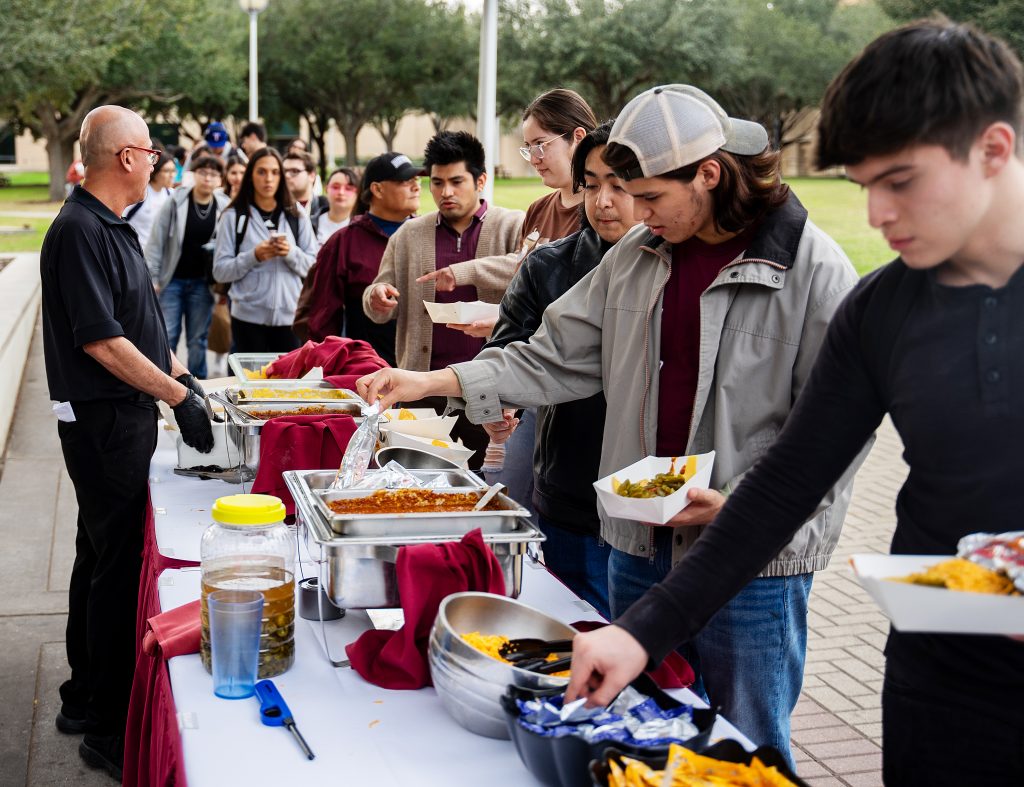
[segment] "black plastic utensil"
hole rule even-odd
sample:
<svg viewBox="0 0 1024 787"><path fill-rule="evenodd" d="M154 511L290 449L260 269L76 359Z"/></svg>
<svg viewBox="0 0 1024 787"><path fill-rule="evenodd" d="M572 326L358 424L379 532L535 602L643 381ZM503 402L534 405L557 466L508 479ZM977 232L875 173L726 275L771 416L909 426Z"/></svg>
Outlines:
<svg viewBox="0 0 1024 787"><path fill-rule="evenodd" d="M519 658L542 656L555 652L572 652L572 640L565 639L561 640L544 640L536 638L519 638L510 640L499 648L499 653L502 657L511 661L515 661L514 654L524 654Z"/></svg>

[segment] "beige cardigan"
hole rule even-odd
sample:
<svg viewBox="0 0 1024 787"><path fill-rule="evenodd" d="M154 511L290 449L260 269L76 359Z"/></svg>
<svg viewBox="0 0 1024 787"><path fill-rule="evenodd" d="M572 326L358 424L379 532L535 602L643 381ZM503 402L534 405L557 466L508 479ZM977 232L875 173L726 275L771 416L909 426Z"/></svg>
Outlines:
<svg viewBox="0 0 1024 787"><path fill-rule="evenodd" d="M432 348L432 323L422 301L434 301L434 282L417 283L417 278L435 270L435 236L439 214L435 211L423 216L408 220L390 238L377 275L372 284L365 289L362 298L363 309L368 318L377 323L384 323L397 318L396 352L398 367L414 371L429 371ZM476 251L479 258L504 255L517 250L524 212L489 205L483 219ZM500 303L508 283L508 276L481 267L475 276L458 283L476 286L479 300L490 303ZM388 313L375 312L370 306L370 295L373 287L381 283L390 284L399 290L398 305ZM474 261L457 264L469 268Z"/></svg>

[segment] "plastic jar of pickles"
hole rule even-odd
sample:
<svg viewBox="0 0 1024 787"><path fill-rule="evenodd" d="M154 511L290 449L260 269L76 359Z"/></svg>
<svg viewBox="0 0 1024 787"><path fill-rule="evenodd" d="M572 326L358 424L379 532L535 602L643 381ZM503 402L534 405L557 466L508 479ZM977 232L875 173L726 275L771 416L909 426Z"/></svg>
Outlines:
<svg viewBox="0 0 1024 787"><path fill-rule="evenodd" d="M240 494L217 498L211 510L213 523L204 533L201 542L201 659L207 671L211 671L210 631L207 598L210 592L225 589L259 590L264 597L258 673L260 679L276 676L286 671L294 662L294 620L295 616L294 567L295 544L293 535L283 522L286 512L283 502L275 496L255 494Z"/></svg>

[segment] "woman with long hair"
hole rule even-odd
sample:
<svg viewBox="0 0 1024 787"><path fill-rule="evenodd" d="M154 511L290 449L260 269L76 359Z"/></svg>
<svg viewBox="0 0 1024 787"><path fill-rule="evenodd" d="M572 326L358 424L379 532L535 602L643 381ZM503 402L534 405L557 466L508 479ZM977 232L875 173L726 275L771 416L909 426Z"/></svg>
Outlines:
<svg viewBox="0 0 1024 787"><path fill-rule="evenodd" d="M238 190L224 214L218 232L213 270L214 280L231 284L231 320L235 352L288 352L298 345L291 326L303 280L315 260L317 245L308 216L297 209L284 181L281 155L268 146L255 152L249 162Z"/></svg>
<svg viewBox="0 0 1024 787"><path fill-rule="evenodd" d="M223 193L229 198L233 198L237 193L246 169L246 162L242 160L239 156L232 154L227 159L225 166L225 174L223 188Z"/></svg>

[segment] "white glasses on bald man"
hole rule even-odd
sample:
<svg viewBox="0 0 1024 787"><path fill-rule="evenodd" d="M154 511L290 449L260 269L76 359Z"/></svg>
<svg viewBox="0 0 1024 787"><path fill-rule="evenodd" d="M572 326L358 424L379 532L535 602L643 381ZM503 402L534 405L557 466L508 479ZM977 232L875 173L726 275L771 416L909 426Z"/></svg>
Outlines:
<svg viewBox="0 0 1024 787"><path fill-rule="evenodd" d="M161 156L160 151L143 147L131 145L127 145L117 151L115 155L119 157L125 150L132 149L141 151L146 154L146 159L151 166L155 166Z"/></svg>

